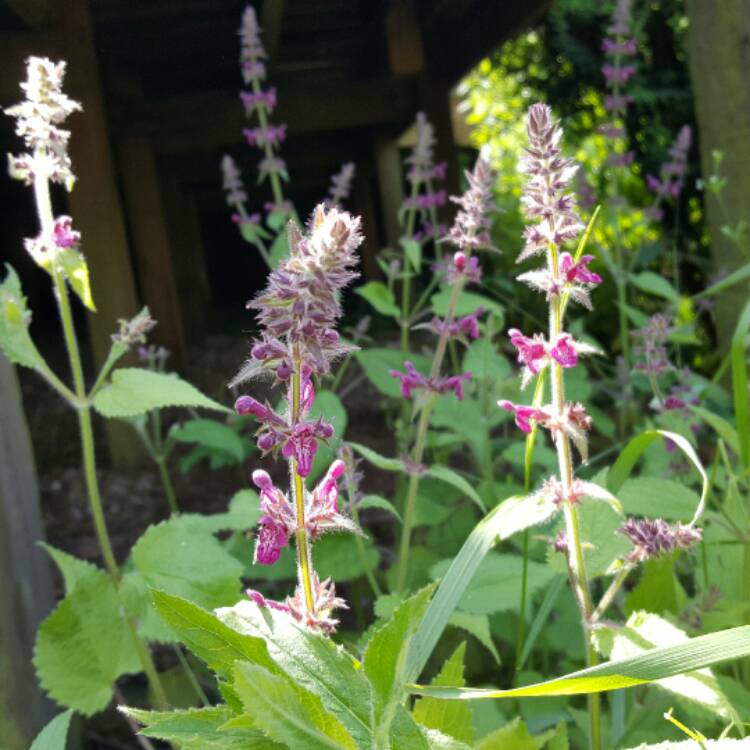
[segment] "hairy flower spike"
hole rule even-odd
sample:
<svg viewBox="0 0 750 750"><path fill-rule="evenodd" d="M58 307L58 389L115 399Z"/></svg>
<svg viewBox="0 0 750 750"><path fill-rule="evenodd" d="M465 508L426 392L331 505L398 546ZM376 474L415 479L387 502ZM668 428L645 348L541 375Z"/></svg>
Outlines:
<svg viewBox="0 0 750 750"><path fill-rule="evenodd" d="M633 545L633 549L626 558L628 562L636 563L651 559L657 558L676 549L687 549L702 539L702 529L688 525L684 525L679 523L671 525L662 519L636 519L630 518L619 531L628 538Z"/></svg>
<svg viewBox="0 0 750 750"><path fill-rule="evenodd" d="M343 164L340 171L331 177L331 184L328 197L325 202L326 208L340 208L349 197L351 193L356 167L353 162L348 162Z"/></svg>
<svg viewBox="0 0 750 750"><path fill-rule="evenodd" d="M68 191L72 190L75 179L67 150L70 132L60 127L70 114L81 109L81 105L63 93L62 86L66 66L65 62L54 63L46 58L30 57L27 62L27 81L20 85L25 94L24 101L5 110L6 114L17 119L16 134L22 137L30 152L15 156L9 156L9 171L12 177L23 180L27 185L31 185L36 175L64 185Z"/></svg>

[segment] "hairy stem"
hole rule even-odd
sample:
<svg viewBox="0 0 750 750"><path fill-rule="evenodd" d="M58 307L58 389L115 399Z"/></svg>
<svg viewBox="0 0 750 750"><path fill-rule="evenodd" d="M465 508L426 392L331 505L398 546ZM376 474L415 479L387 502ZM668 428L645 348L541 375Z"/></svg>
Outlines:
<svg viewBox="0 0 750 750"><path fill-rule="evenodd" d="M411 544L411 536L415 519L416 499L420 480L419 471L423 458L430 418L434 404L434 394L430 394L423 407L420 415L415 442L411 458L413 466L409 479L402 530L396 588L397 593L404 593L407 578L409 553ZM430 379L439 377L446 351L449 337L448 330L455 318L455 311L458 299L465 283L462 278L454 284L444 325L440 335L431 366Z"/></svg>
<svg viewBox="0 0 750 750"><path fill-rule="evenodd" d="M579 519L576 505L566 499L570 497L573 480L573 467L572 454L569 437L559 429L554 436L561 484L566 500L563 504L568 551L567 560L570 578L574 588L574 594L580 611L582 628L586 645L586 666L595 666L598 662L598 656L591 639L590 624L593 609L588 580L586 574ZM550 365L551 372L552 408L558 421L562 420L565 407L565 393L563 367L553 358ZM599 694L593 694L589 696L590 734L592 750L601 750L600 710ZM550 299L549 342L554 345L562 331L561 297L553 294ZM560 286L558 248L552 243L548 257L548 267L554 282Z"/></svg>
<svg viewBox="0 0 750 750"><path fill-rule="evenodd" d="M313 571L310 544L305 525L305 492L304 481L299 473L296 459L292 456L289 461L292 488L296 513L296 526L295 535L298 569L298 580L304 592L306 608L311 615L315 615L315 604L312 579ZM294 373L292 377L292 421L294 426L299 422L300 414L301 388L301 359L296 351Z"/></svg>

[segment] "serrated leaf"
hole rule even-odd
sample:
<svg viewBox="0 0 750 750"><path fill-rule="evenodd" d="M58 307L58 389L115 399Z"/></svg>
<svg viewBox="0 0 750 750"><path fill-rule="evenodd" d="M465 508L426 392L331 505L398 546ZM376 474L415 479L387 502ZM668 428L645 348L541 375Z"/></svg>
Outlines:
<svg viewBox="0 0 750 750"><path fill-rule="evenodd" d="M214 671L224 678L228 678L236 661L247 661L258 664L272 670L278 669L269 655L266 644L262 638L240 633L223 623L217 616L186 600L162 591L152 590L151 593L156 611L182 642Z"/></svg>
<svg viewBox="0 0 750 750"><path fill-rule="evenodd" d="M378 495L368 494L363 497L358 506L359 510L374 509L380 509L386 511L394 516L401 522L401 517L398 511L390 501L383 497Z"/></svg>
<svg viewBox="0 0 750 750"><path fill-rule="evenodd" d="M65 750L68 732L71 719L73 715L73 711L69 710L55 716L41 731L37 736L31 745L30 750Z"/></svg>
<svg viewBox="0 0 750 750"><path fill-rule="evenodd" d="M452 702L434 698L426 697L416 701L413 710L413 716L418 723L425 727L437 730L469 745L473 742L472 714L468 705L460 702ZM465 685L464 672L465 641L459 646L445 663L440 671L431 684L461 686Z"/></svg>
<svg viewBox="0 0 750 750"><path fill-rule="evenodd" d="M456 610L450 617L448 624L461 629L475 637L492 655L498 665L501 663L500 655L493 641L490 626L489 618L485 615L478 615Z"/></svg>
<svg viewBox="0 0 750 750"><path fill-rule="evenodd" d="M367 572L377 567L380 557L380 553L370 540L364 540L364 562L360 557L357 550L357 541L352 534L325 535L315 546L314 557L315 567L320 579L331 578L338 582L343 582L355 580Z"/></svg>
<svg viewBox="0 0 750 750"><path fill-rule="evenodd" d="M407 599L398 606L391 619L375 631L368 643L364 658L364 671L372 686L373 694L373 723L381 737L383 730L389 728L404 694L403 686L406 681L406 660L412 639L424 614L433 588L428 586Z"/></svg>
<svg viewBox="0 0 750 750"><path fill-rule="evenodd" d="M175 744L182 750L268 750L286 747L269 740L259 729L223 726L235 716L230 709L224 706L208 707L181 711L159 712L125 708L121 709L145 727L139 734Z"/></svg>
<svg viewBox="0 0 750 750"><path fill-rule="evenodd" d="M520 717L516 717L510 722L481 740L477 745L476 750L540 750L552 736L553 732L547 732L540 736L532 736L527 726Z"/></svg>
<svg viewBox="0 0 750 750"><path fill-rule="evenodd" d="M170 436L179 442L197 444L208 448L212 451L218 451L229 454L238 463L243 462L249 453L249 445L248 441L239 436L233 429L224 424L214 420L206 419L193 419L184 423L178 428L171 431Z"/></svg>
<svg viewBox="0 0 750 750"><path fill-rule="evenodd" d="M253 723L262 730L272 739L293 748L303 748L311 750L358 750L355 741L340 722L331 714L325 711L318 696L278 675L272 674L258 665L240 662L235 667L233 685Z"/></svg>
<svg viewBox="0 0 750 750"><path fill-rule="evenodd" d="M94 398L94 407L104 417L128 418L143 414L153 409L175 406L205 408L227 413L231 413L229 409L204 395L193 386L175 375L156 372L140 368L120 368L113 373L111 383L103 387Z"/></svg>
<svg viewBox="0 0 750 750"><path fill-rule="evenodd" d="M73 592L65 597L38 630L34 653L34 663L42 686L53 699L85 715L91 715L105 708L111 699L113 682L122 674L139 671L140 663L130 630L122 615L122 604L109 576L103 571L97 570L77 581Z"/></svg>
<svg viewBox="0 0 750 750"><path fill-rule="evenodd" d="M426 472L428 476L451 485L467 496L479 507L482 512L486 511L483 500L466 479L455 471L444 465L437 464L429 467Z"/></svg>
<svg viewBox="0 0 750 750"><path fill-rule="evenodd" d="M416 723L409 712L401 705L397 705L388 738L388 746L393 750L434 750L425 735L425 731Z"/></svg>
<svg viewBox="0 0 750 750"><path fill-rule="evenodd" d="M388 458L365 446L354 442L348 442L349 446L358 453L366 460L374 465L378 468L389 471L394 471L399 472L404 471L404 462L400 459Z"/></svg>
<svg viewBox="0 0 750 750"><path fill-rule="evenodd" d="M58 250L56 257L59 262L62 271L69 284L86 308L96 313L96 308L92 296L87 262L83 254L73 247Z"/></svg>
<svg viewBox="0 0 750 750"><path fill-rule="evenodd" d="M66 593L71 594L77 583L84 578L101 570L94 564L76 557L45 543L41 542L39 544L52 558L63 576Z"/></svg>
<svg viewBox="0 0 750 750"><path fill-rule="evenodd" d="M150 587L189 599L200 606L211 608L228 604L237 600L240 596L243 567L212 535L203 533L188 522L178 517L150 527L134 546L131 554L134 565Z"/></svg>
<svg viewBox="0 0 750 750"><path fill-rule="evenodd" d="M456 607L484 557L496 543L524 529L547 521L558 510L554 504L533 496L519 497L514 496L502 502L478 523L451 564L433 598L414 638L408 657L407 678L412 681L418 677Z"/></svg>
<svg viewBox="0 0 750 750"><path fill-rule="evenodd" d="M502 380L511 376L511 367L507 360L497 349L489 338L483 337L471 343L464 356L462 369L473 373L474 378L478 380Z"/></svg>
<svg viewBox="0 0 750 750"><path fill-rule="evenodd" d="M217 615L225 625L241 633L263 639L272 658L297 684L319 696L324 707L340 721L363 749L370 747L372 741L371 718L371 695L369 686L358 663L342 648L323 636L301 627L288 614L268 609L261 610L256 604L244 599L233 607L217 610Z"/></svg>
<svg viewBox="0 0 750 750"><path fill-rule="evenodd" d="M272 243L269 253L272 265L275 269L279 265L281 261L289 255L289 248L288 233L282 229Z"/></svg>
<svg viewBox="0 0 750 750"><path fill-rule="evenodd" d="M383 348L367 348L354 353L355 358L370 381L381 394L393 398L401 398L401 392L399 380L388 373L392 369L404 371L404 360L410 360L416 369L424 374L428 374L430 367L430 361L422 355L402 355L398 350Z"/></svg>
<svg viewBox="0 0 750 750"><path fill-rule="evenodd" d="M355 289L355 292L362 297L379 313L396 318L400 317L400 311L391 292L383 282L375 281L371 281Z"/></svg>
<svg viewBox="0 0 750 750"><path fill-rule="evenodd" d="M31 321L31 312L27 309L26 300L23 294L19 278L15 271L10 265L6 264L7 275L0 287L0 347L11 362L28 368L35 369L44 365L43 358L30 337L28 329Z"/></svg>
<svg viewBox="0 0 750 750"><path fill-rule="evenodd" d="M465 700L509 698L531 696L571 695L608 691L645 684L718 664L750 655L750 626L742 626L694 638L682 644L652 649L634 657L605 663L540 683L507 690L472 688L436 688L420 686L409 686L414 694Z"/></svg>
<svg viewBox="0 0 750 750"><path fill-rule="evenodd" d="M519 604L523 563L519 556L489 552L479 565L472 579L468 584L458 604L460 610L479 615L485 615L503 611L515 611ZM528 563L528 571L527 588L530 596L548 584L557 574L548 567L531 559ZM453 560L443 560L431 568L431 576L436 580L444 577Z"/></svg>

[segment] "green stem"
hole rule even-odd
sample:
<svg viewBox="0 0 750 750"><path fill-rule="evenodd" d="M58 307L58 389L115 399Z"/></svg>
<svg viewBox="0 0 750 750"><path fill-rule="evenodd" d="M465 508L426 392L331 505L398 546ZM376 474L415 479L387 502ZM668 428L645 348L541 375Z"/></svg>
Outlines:
<svg viewBox="0 0 750 750"><path fill-rule="evenodd" d="M554 435L561 485L566 499L563 503L568 550L567 559L569 574L580 611L582 628L586 646L586 666L595 666L598 662L598 656L591 638L590 625L593 608L586 571L577 508L575 504L569 501L574 480L572 455L569 437L560 429ZM565 393L563 367L554 359L550 363L551 372L552 408L557 422L562 424L565 408ZM592 750L601 750L600 699L598 694L589 695L590 737ZM552 296L550 300L549 341L554 343L562 332L561 296ZM548 257L548 267L554 281L559 283L559 268L557 247L552 243Z"/></svg>
<svg viewBox="0 0 750 750"><path fill-rule="evenodd" d="M401 302L401 351L404 356L408 355L409 351L409 335L411 319L410 301L411 293L411 271L409 258L407 253L402 251L403 265L402 297ZM405 233L404 237L409 240L413 236L416 219L416 208L412 207L407 210ZM419 180L415 180L412 184L411 199L414 200L419 190Z"/></svg>
<svg viewBox="0 0 750 750"><path fill-rule="evenodd" d="M191 686L204 707L211 706L210 701L184 654L180 645L176 644L173 647L181 667Z"/></svg>
<svg viewBox="0 0 750 750"><path fill-rule="evenodd" d="M171 514L175 515L179 513L179 508L174 488L168 468L166 464L166 460L163 455L159 455L156 459L157 464L164 491L168 502Z"/></svg>
<svg viewBox="0 0 750 750"><path fill-rule="evenodd" d="M65 343L72 373L76 400L70 404L77 409L82 451L82 456L87 493L100 549L110 576L117 590L121 576L113 551L104 516L96 471L95 448L90 403L86 396L82 364L66 285L57 264L57 259L53 257L51 265L55 297L58 305ZM147 646L138 634L134 620L128 614L124 618L128 625L144 671L150 683L158 708L166 708L168 704L164 690ZM47 175L40 170L35 176L34 189L41 230L44 237L51 237L54 222ZM45 152L37 152L37 163L42 162Z"/></svg>
<svg viewBox="0 0 750 750"><path fill-rule="evenodd" d="M401 539L396 588L397 593L404 593L407 579L409 553L411 544L411 536L415 519L416 499L420 480L419 471L423 459L431 413L434 405L434 393L430 395L421 410L412 457L413 470L409 477ZM464 285L464 279L459 279L454 283L445 321L432 362L430 380L435 379L439 376L446 351L449 337L448 330L454 319L457 302Z"/></svg>
<svg viewBox="0 0 750 750"><path fill-rule="evenodd" d="M310 543L305 529L305 496L304 479L299 475L296 458L290 457L289 462L292 488L296 513L296 526L295 534L298 568L298 579L304 593L306 607L311 616L316 613L312 579L313 571ZM298 352L295 352L294 363L294 373L292 377L292 416L293 426L298 423L300 416L301 386L301 362Z"/></svg>

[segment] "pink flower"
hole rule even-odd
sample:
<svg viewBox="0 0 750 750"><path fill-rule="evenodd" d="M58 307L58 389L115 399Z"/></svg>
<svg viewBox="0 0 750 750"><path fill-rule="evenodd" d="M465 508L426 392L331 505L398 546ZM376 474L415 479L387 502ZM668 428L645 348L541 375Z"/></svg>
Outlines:
<svg viewBox="0 0 750 750"><path fill-rule="evenodd" d="M333 428L331 424L318 419L316 422L301 422L295 425L282 448L282 455L287 458L294 458L297 463L297 470L301 477L307 477L311 470L313 461L317 450L317 439L330 439L333 435Z"/></svg>
<svg viewBox="0 0 750 750"><path fill-rule="evenodd" d="M564 276L566 282L571 283L600 284L602 280L598 274L592 272L588 269L588 265L594 260L594 256L590 255L583 255L578 262L574 262L572 256L568 253L562 253L559 262L560 273Z"/></svg>
<svg viewBox="0 0 750 750"><path fill-rule="evenodd" d="M288 545L288 537L284 528L276 524L273 520L268 517L263 517L260 522L255 554L257 562L263 565L272 565L279 559L281 550Z"/></svg>
<svg viewBox="0 0 750 750"><path fill-rule="evenodd" d="M390 376L398 378L401 382L401 391L403 398L410 399L414 389L424 389L442 395L453 389L454 394L458 400L462 400L464 396L463 383L472 379L472 373L468 372L444 378L427 378L415 369L412 362L407 360L404 364L406 374L394 369L389 371Z"/></svg>
<svg viewBox="0 0 750 750"><path fill-rule="evenodd" d="M59 248L69 248L78 245L80 241L80 233L76 231L72 230L72 218L68 216L60 216L55 219L52 234L52 239L55 245Z"/></svg>
<svg viewBox="0 0 750 750"><path fill-rule="evenodd" d="M423 388L427 387L427 379L420 373L416 369L411 361L407 360L404 363L406 374L392 368L389 372L390 376L398 378L401 384L401 393L403 398L407 399L411 398L412 390L419 388Z"/></svg>
<svg viewBox="0 0 750 750"><path fill-rule="evenodd" d="M511 329L508 331L511 342L518 351L518 356L517 361L525 365L531 373L537 374L541 371L545 359L547 355L543 336L536 334L531 338L525 336L517 329Z"/></svg>
<svg viewBox="0 0 750 750"><path fill-rule="evenodd" d="M534 406L516 405L507 400L502 400L497 403L503 410L514 413L516 425L525 433L530 433L532 428L530 422L532 420L542 423L546 422L549 418L549 414L544 410Z"/></svg>
<svg viewBox="0 0 750 750"><path fill-rule="evenodd" d="M550 354L562 367L571 368L576 366L578 357L577 352L572 337L568 334L561 334L558 338L555 346L550 350Z"/></svg>

